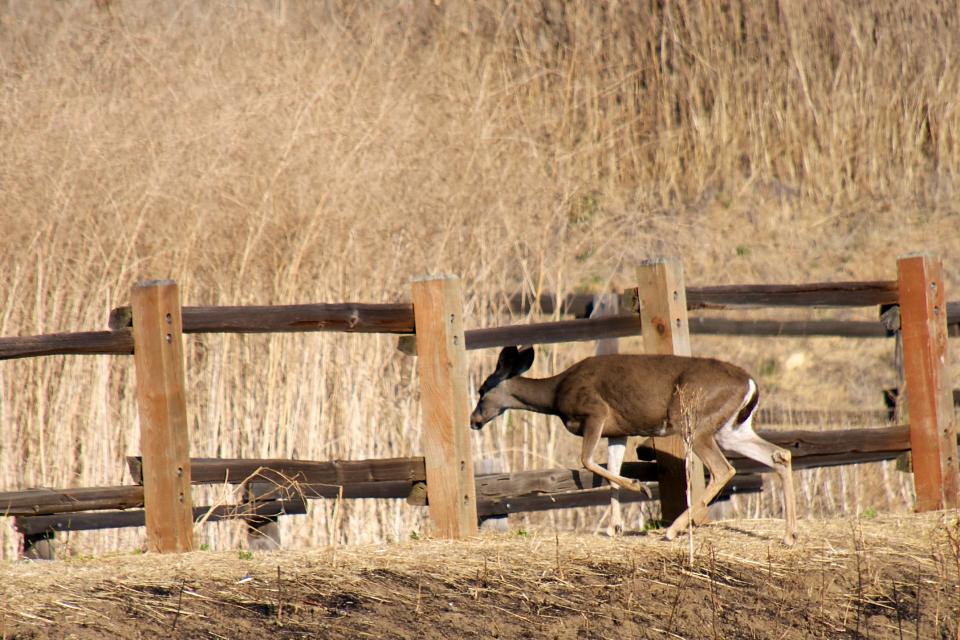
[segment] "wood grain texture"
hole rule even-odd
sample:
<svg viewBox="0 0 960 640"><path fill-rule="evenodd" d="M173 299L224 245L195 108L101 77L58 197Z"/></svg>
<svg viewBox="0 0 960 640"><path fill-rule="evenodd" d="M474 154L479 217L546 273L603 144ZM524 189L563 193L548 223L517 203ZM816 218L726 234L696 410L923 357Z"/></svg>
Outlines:
<svg viewBox="0 0 960 640"><path fill-rule="evenodd" d="M137 396L140 420L144 495L148 548L156 553L185 552L193 550L191 484L185 393L181 321L178 286L170 281L139 283L132 290L132 306Z"/></svg>
<svg viewBox="0 0 960 640"><path fill-rule="evenodd" d="M145 526L146 516L144 510L136 510L87 513L77 512L38 516L22 516L15 518L15 526L22 535L34 535L54 531L74 531ZM300 500L271 500L252 504L234 505L222 505L214 507L196 507L192 509L191 523L200 521L213 522L229 519L242 519L255 523L259 521L266 522L281 515L301 515L306 513L306 504Z"/></svg>
<svg viewBox="0 0 960 640"><path fill-rule="evenodd" d="M937 258L925 255L903 257L898 260L900 314L904 373L909 416L913 468L918 510L923 511L957 507L960 500L960 477L958 471L955 424L951 389L946 376L947 348L947 324L942 262Z"/></svg>
<svg viewBox="0 0 960 640"><path fill-rule="evenodd" d="M824 308L861 307L897 303L897 281L855 281L851 282L826 282L791 284L748 284L686 287L687 309L717 309L751 307L805 307ZM593 297L591 293L577 293L559 297L546 291L537 298L524 294L506 295L505 304L513 313L526 314L535 308L545 314L551 314L557 311L569 315L584 317ZM621 308L629 308L634 295L628 292L621 301Z"/></svg>
<svg viewBox="0 0 960 640"><path fill-rule="evenodd" d="M638 286L637 290L645 353L690 356L691 352L686 293L682 263L678 258L645 262L637 271ZM685 465L686 447L680 435L653 439L656 451L662 517L665 522L671 522L687 509L687 475ZM703 466L701 461L694 456L692 478L690 482L690 500L691 504L701 496L705 488Z"/></svg>
<svg viewBox="0 0 960 640"><path fill-rule="evenodd" d="M338 485L397 481L410 483L426 480L423 457L357 460L313 461L278 459L246 459L190 458L192 484L241 484L248 480L267 481L285 485L291 482ZM142 483L142 458L130 455L126 460L133 482Z"/></svg>
<svg viewBox="0 0 960 640"><path fill-rule="evenodd" d="M557 493L535 493L522 495L482 496L478 498L478 510L481 515L485 516L590 506L609 505L611 497L611 490L609 486L581 489ZM719 494L718 500L728 499L730 495L740 493L753 493L762 490L762 478L758 475L736 475ZM621 503L627 503L660 499L658 486L652 486L651 491L653 497L649 498L642 493L619 491L619 499Z"/></svg>
<svg viewBox="0 0 960 640"><path fill-rule="evenodd" d="M0 492L0 513L11 516L22 515L40 515L64 512L103 509L120 509L139 508L143 506L143 486L115 486L62 489L34 489Z"/></svg>
<svg viewBox="0 0 960 640"><path fill-rule="evenodd" d="M460 538L477 534L477 515L473 465L470 439L465 340L463 326L461 284L455 277L413 281L412 287L419 355L417 365L420 378L421 400L423 415L423 443L430 514L435 536L445 538Z"/></svg>
<svg viewBox="0 0 960 640"><path fill-rule="evenodd" d="M264 332L331 331L402 334L404 338L412 338L413 322L409 305L367 305L347 303L342 305L298 305L286 307L185 307L183 312L194 325L184 325L184 333L218 332L260 333ZM542 344L624 337L641 334L631 315L621 315L616 317L517 325L477 329L466 332L467 350L522 344ZM109 321L112 331L61 333L30 336L0 337L0 360L53 355L130 355L134 352L129 306L113 309ZM773 320L731 320L720 318L691 318L690 331L694 334L767 336L830 336L872 338L888 337L871 322L820 320L777 321ZM572 315L583 315L593 295L575 294L561 307ZM949 336L960 337L960 301L946 304ZM696 288L687 288L689 308L729 308L736 304L691 303L689 296L698 296ZM555 308L552 294L545 294L544 311ZM401 344L401 351L416 353L409 340ZM636 296L635 292L621 297L621 303L628 304ZM790 299L787 294L780 294L783 299ZM836 306L864 306L852 304Z"/></svg>
<svg viewBox="0 0 960 640"><path fill-rule="evenodd" d="M761 437L791 451L795 468L813 468L891 460L910 449L910 426L899 426L827 431L799 430L757 430ZM133 509L143 506L143 486L128 486L67 489L40 489L0 492L0 512L13 516L30 516L81 512L86 510ZM389 468L373 472L379 481L363 481L368 475L349 473L341 474L344 485L299 483L279 489L276 497L287 499L334 498L342 494L342 498L406 498L414 484L423 478L424 458L414 457L386 461ZM479 504L502 501L511 497L596 490L605 491L605 481L583 469L544 469L476 476L475 483ZM625 476L647 482L657 481L656 462L624 462L622 471ZM770 469L738 455L729 456L738 474L769 473ZM277 462L277 470L289 471L289 463L326 466L332 463L304 463L300 461L262 461L264 476L269 477L269 465ZM378 467L378 460L356 461L362 467ZM401 476L400 469L412 469L409 479L386 479ZM605 504L609 497L609 491L602 496L589 504ZM236 461L224 460L224 468ZM481 516L491 513L480 508ZM566 505L561 499L555 508ZM213 461L199 459L201 465Z"/></svg>

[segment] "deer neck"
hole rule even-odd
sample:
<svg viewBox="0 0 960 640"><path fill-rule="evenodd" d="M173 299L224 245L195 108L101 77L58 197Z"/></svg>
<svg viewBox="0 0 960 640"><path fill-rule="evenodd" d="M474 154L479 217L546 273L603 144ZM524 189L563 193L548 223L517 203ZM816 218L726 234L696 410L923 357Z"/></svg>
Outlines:
<svg viewBox="0 0 960 640"><path fill-rule="evenodd" d="M556 415L556 392L559 381L559 377L540 379L517 377L509 380L504 383L513 401L511 408Z"/></svg>

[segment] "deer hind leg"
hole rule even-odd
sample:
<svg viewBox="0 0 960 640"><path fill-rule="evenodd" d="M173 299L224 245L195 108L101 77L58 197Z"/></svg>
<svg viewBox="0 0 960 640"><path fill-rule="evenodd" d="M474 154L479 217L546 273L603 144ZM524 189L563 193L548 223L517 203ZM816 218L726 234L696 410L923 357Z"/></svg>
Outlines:
<svg viewBox="0 0 960 640"><path fill-rule="evenodd" d="M610 437L608 443L607 470L614 475L620 476L622 465L626 450L628 437ZM614 484L611 488L610 516L607 531L611 537L621 535L623 531L623 521L621 505L619 496L620 488Z"/></svg>
<svg viewBox="0 0 960 640"><path fill-rule="evenodd" d="M784 545L791 546L797 541L796 524L796 508L792 474L791 453L763 439L755 433L752 427L752 414L741 425L725 427L717 434L720 445L725 449L739 453L744 456L770 467L776 471L782 484L786 527Z"/></svg>
<svg viewBox="0 0 960 640"><path fill-rule="evenodd" d="M692 516L694 524L700 524L707 520L707 507L735 474L735 470L723 454L711 432L703 431L694 436L691 446L693 451L700 459L709 472L710 480L699 499L678 517L674 521L668 529L665 537L669 540L673 540L677 534L688 526Z"/></svg>
<svg viewBox="0 0 960 640"><path fill-rule="evenodd" d="M622 477L619 473L615 474L597 464L594 459L594 455L603 431L604 419L595 417L586 418L583 433L583 441L581 453L581 462L585 469L607 480L612 485L621 487L629 491L645 493L649 497L653 498L650 490L644 484L632 479Z"/></svg>

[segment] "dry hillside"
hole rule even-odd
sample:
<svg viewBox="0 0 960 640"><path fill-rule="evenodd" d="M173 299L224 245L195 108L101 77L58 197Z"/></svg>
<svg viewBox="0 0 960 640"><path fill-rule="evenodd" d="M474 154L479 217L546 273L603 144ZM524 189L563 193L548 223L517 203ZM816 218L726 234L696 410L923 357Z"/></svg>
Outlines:
<svg viewBox="0 0 960 640"><path fill-rule="evenodd" d="M601 291L629 285L641 259L682 255L689 284L894 279L896 255L917 250L938 253L947 265L948 298L960 299L960 182L960 17L955 3L884 0L691 3L435 2L151 2L147 0L2 0L0 18L0 335L97 330L138 280L169 276L180 283L186 305L408 300L410 278L427 273L455 273L464 277L469 328L510 322L499 310L503 291ZM412 455L419 451L419 409L414 366L387 337L314 334L186 338L192 447L195 455L358 459ZM0 362L0 488L95 486L126 481L122 457L137 452L139 435L130 358L95 356ZM879 409L881 388L895 381L890 342L829 339L751 340L695 339L694 351L737 361L758 375L768 407ZM802 516L910 510L910 481L887 464L799 475ZM422 527L422 514L399 502L334 506L315 502L308 517L285 521L284 536L294 546L403 540ZM509 469L572 465L571 440L555 423L537 416L512 416L475 438L475 456L500 458ZM66 542L75 554L128 551L141 545L141 531L75 535ZM542 376L591 352L591 344L543 347L534 372ZM217 550L234 549L242 540L235 525L203 528L200 540ZM768 493L738 502L739 515L778 514L776 497ZM545 525L591 527L600 511L545 516ZM0 525L0 556L13 557L18 540L6 519ZM759 313L764 317L874 317L864 312ZM471 355L472 385L491 367L495 352Z"/></svg>
<svg viewBox="0 0 960 640"><path fill-rule="evenodd" d="M914 639L956 639L960 614L960 534L955 515L933 515L803 522L800 547L788 551L779 545L779 521L722 522L697 531L692 564L684 540L668 544L651 535L614 539L537 530L486 536L466 542L418 541L401 544L367 545L265 553L197 552L176 557L118 555L56 563L20 563L5 570L0 584L0 635L16 638L281 638L538 638L560 640L619 638L736 640L829 638Z"/></svg>

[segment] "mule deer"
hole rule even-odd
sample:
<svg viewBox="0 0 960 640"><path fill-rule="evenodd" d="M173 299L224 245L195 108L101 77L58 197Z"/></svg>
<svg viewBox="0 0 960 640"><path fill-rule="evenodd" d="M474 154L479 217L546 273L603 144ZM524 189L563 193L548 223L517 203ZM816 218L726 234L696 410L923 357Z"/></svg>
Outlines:
<svg viewBox="0 0 960 640"><path fill-rule="evenodd" d="M640 483L603 468L593 460L600 438L624 438L631 435L664 436L679 433L684 418L691 422L690 446L710 473L710 480L701 497L669 526L665 537L672 541L689 523L700 524L706 520L708 505L736 473L720 448L742 454L775 470L783 486L786 528L784 543L789 546L796 542L796 521L790 452L760 438L752 429L752 418L758 403L758 389L754 380L739 367L719 360L665 355L605 355L586 358L553 377L538 379L520 377L534 362L534 348L507 347L501 350L496 369L480 387L478 403L471 416L471 427L476 430L511 408L559 416L568 431L583 438L581 461L586 469L627 490L650 492ZM696 398L696 407L686 406L691 398Z"/></svg>

